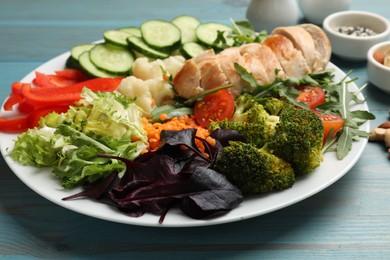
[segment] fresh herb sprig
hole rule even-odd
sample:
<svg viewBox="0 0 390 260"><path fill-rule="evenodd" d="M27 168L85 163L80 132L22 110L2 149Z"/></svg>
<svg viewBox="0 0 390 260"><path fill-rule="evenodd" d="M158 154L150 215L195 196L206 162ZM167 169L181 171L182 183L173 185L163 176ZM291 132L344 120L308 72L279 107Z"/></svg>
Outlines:
<svg viewBox="0 0 390 260"><path fill-rule="evenodd" d="M220 46L221 50L229 47L240 46L244 44L253 43L262 43L268 35L265 30L258 32L255 31L251 23L247 20L236 20L230 19L232 26L232 30L229 34L224 31L218 31L216 40L214 42L214 46ZM228 45L228 39L233 39L233 45Z"/></svg>
<svg viewBox="0 0 390 260"><path fill-rule="evenodd" d="M318 107L319 110L336 113L342 116L344 120L344 124L342 132L337 138L336 151L337 158L341 160L348 154L352 147L352 143L362 138L366 138L370 136L370 133L359 129L360 126L368 120L372 120L375 119L375 115L365 110L351 110L355 105L363 103L365 99L360 99L359 95L366 86L366 85L363 86L355 92L349 90L347 85L357 79L347 81L348 73L340 82L333 84L327 85L325 89L327 93L328 101L322 105Z"/></svg>

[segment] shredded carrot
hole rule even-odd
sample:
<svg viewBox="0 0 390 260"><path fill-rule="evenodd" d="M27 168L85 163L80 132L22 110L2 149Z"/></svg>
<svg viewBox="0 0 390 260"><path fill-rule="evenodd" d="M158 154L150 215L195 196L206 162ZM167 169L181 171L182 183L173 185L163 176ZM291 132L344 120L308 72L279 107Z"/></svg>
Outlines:
<svg viewBox="0 0 390 260"><path fill-rule="evenodd" d="M196 137L197 136L201 138L206 139L206 141L212 145L215 144L215 140L209 136L209 131L206 129L198 125L193 116L186 116L179 117L175 117L163 123L155 122L157 123L150 123L147 118L142 118L143 126L147 134L149 145L148 150L154 151L161 145L160 138L160 134L162 130L181 130L191 128L197 129ZM202 142L198 140L194 140L199 149L204 153L204 146Z"/></svg>

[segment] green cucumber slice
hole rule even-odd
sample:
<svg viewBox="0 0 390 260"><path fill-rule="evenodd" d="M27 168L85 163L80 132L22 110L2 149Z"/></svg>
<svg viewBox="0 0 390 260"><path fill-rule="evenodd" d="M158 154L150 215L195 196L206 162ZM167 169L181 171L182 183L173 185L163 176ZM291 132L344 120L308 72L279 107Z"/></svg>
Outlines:
<svg viewBox="0 0 390 260"><path fill-rule="evenodd" d="M134 57L130 50L122 47L107 43L101 43L103 44L98 44L90 50L90 57L91 61L94 65L100 69L116 74L123 74L121 75L129 74L132 66L134 62Z"/></svg>
<svg viewBox="0 0 390 260"><path fill-rule="evenodd" d="M140 28L142 36L146 44L147 44L153 48L159 50L173 50L180 46L181 40L181 32L179 28L171 22L160 20L150 20L143 23Z"/></svg>
<svg viewBox="0 0 390 260"><path fill-rule="evenodd" d="M135 27L125 27L117 29L119 31L128 33L138 37L142 37L141 30L139 28Z"/></svg>
<svg viewBox="0 0 390 260"><path fill-rule="evenodd" d="M86 51L80 55L79 58L79 62L81 67L88 75L92 77L105 78L113 78L117 76L117 75L104 71L98 68L92 63L90 59L90 55L89 51Z"/></svg>
<svg viewBox="0 0 390 260"><path fill-rule="evenodd" d="M210 22L208 23L203 23L199 25L196 29L196 35L200 42L201 42L206 45L219 48L222 48L224 44L221 42L216 43L215 41L216 41L218 36L218 32L224 32L224 37L226 41L226 45L229 46L233 46L234 40L226 36L232 32L232 28L226 25L221 23Z"/></svg>
<svg viewBox="0 0 390 260"><path fill-rule="evenodd" d="M184 57L188 59L193 58L204 52L206 49L205 47L195 42L185 42L181 47L180 51Z"/></svg>
<svg viewBox="0 0 390 260"><path fill-rule="evenodd" d="M169 57L169 53L164 52L154 49L145 43L145 41L141 38L134 36L129 36L127 39L130 48L137 52L138 52L148 57L155 59L164 59L168 57Z"/></svg>
<svg viewBox="0 0 390 260"><path fill-rule="evenodd" d="M104 36L105 41L109 42L109 43L124 47L126 47L128 46L126 38L132 34L123 31L113 30L108 30L103 33L103 38Z"/></svg>
<svg viewBox="0 0 390 260"><path fill-rule="evenodd" d="M181 31L181 43L183 44L187 42L197 42L196 29L201 23L198 19L192 16L187 15L183 15L177 17L172 20L172 23L176 25Z"/></svg>

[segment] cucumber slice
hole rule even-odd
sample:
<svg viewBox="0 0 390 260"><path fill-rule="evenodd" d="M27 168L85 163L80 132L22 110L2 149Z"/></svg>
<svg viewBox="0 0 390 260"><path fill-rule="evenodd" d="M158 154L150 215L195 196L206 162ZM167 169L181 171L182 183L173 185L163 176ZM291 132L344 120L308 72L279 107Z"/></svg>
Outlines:
<svg viewBox="0 0 390 260"><path fill-rule="evenodd" d="M119 31L125 32L133 35L138 37L142 37L141 30L139 28L135 27L125 27L117 29Z"/></svg>
<svg viewBox="0 0 390 260"><path fill-rule="evenodd" d="M181 47L180 51L184 57L188 59L193 58L204 52L206 49L205 47L195 42L185 42Z"/></svg>
<svg viewBox="0 0 390 260"><path fill-rule="evenodd" d="M233 46L234 40L225 36L232 32L232 28L226 25L221 23L210 22L208 23L203 23L199 25L196 29L196 35L200 42L204 43L206 45L214 47L220 48L224 47L224 43L221 42L215 43L216 39L217 41L218 33L219 31L224 32L224 37L228 46Z"/></svg>
<svg viewBox="0 0 390 260"><path fill-rule="evenodd" d="M112 78L117 77L117 75L104 71L98 68L91 62L90 57L90 52L88 51L86 51L80 55L79 58L79 62L81 67L88 75L92 77L105 78Z"/></svg>
<svg viewBox="0 0 390 260"><path fill-rule="evenodd" d="M150 46L155 49L164 51L171 50L175 49L180 46L181 40L181 32L179 28L171 22L160 20L150 20L143 23L140 28L141 30L142 37L146 43Z"/></svg>
<svg viewBox="0 0 390 260"><path fill-rule="evenodd" d="M131 49L153 59L163 59L169 57L169 53L164 52L154 49L145 43L145 41L141 38L134 36L129 36L127 39L129 45Z"/></svg>
<svg viewBox="0 0 390 260"><path fill-rule="evenodd" d="M116 74L129 74L132 66L134 62L134 57L132 53L128 49L111 44L107 43L101 43L103 44L98 44L88 52L90 52L90 57L91 61L94 65L100 69Z"/></svg>
<svg viewBox="0 0 390 260"><path fill-rule="evenodd" d="M192 16L187 15L183 15L177 17L172 20L172 23L176 25L181 31L181 42L182 44L188 42L195 42L197 41L197 37L195 32L197 27L202 23L196 18Z"/></svg>
<svg viewBox="0 0 390 260"><path fill-rule="evenodd" d="M132 34L123 31L113 30L108 30L103 33L103 38L104 36L105 41L109 42L109 43L124 47L126 47L128 46L126 38Z"/></svg>
<svg viewBox="0 0 390 260"><path fill-rule="evenodd" d="M74 60L78 61L80 55L86 51L88 51L93 48L96 44L89 43L87 44L83 44L77 45L71 48L71 56Z"/></svg>

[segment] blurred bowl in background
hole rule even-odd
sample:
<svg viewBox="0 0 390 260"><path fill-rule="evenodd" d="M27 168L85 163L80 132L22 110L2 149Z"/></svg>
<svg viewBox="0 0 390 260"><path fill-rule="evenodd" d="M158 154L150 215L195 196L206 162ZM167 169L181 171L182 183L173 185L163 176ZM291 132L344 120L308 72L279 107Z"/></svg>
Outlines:
<svg viewBox="0 0 390 260"><path fill-rule="evenodd" d="M330 15L326 17L323 23L323 28L330 40L332 45L332 53L340 57L351 60L358 60L363 61L367 59L367 52L375 44L388 40L390 35L390 25L387 19L377 14L363 11L342 11Z"/></svg>
<svg viewBox="0 0 390 260"><path fill-rule="evenodd" d="M390 64L386 65L385 66L384 61L387 51L390 59L390 41L385 41L372 46L369 50L367 54L367 76L369 81L374 85L383 91L390 94Z"/></svg>
<svg viewBox="0 0 390 260"><path fill-rule="evenodd" d="M296 25L298 22L300 17L299 8L296 0L251 0L247 8L246 17L252 24L255 30L258 31L266 30L270 34L274 28L281 26L287 26Z"/></svg>
<svg viewBox="0 0 390 260"><path fill-rule="evenodd" d="M308 22L314 23L318 25L322 25L324 19L329 15L336 12L348 10L350 8L351 0L299 0L298 3L301 10L302 14Z"/></svg>

